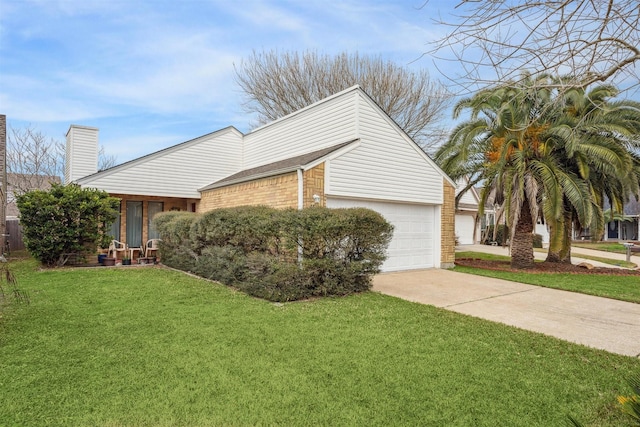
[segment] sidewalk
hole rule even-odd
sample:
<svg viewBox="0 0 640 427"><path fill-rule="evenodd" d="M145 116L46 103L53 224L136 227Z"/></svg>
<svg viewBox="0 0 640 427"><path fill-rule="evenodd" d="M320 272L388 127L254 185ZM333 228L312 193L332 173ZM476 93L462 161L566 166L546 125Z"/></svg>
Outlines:
<svg viewBox="0 0 640 427"><path fill-rule="evenodd" d="M426 304L552 336L568 341L619 354L640 358L640 305L616 300L473 275L441 269L429 269L379 274L373 278L373 290L410 301Z"/></svg>
<svg viewBox="0 0 640 427"><path fill-rule="evenodd" d="M618 267L614 265L600 262L584 258L580 258L580 254L585 255L622 261L626 261L626 255L602 251L580 248L572 246L571 253L572 264L577 264L584 262L588 263L596 267L619 268L625 267ZM456 251L470 251L487 253L499 255L510 256L509 247L495 246L476 244L471 245L460 245L456 247ZM538 260L542 260L546 259L546 253L534 251L534 257ZM632 255L630 261L640 266L640 256L636 255Z"/></svg>

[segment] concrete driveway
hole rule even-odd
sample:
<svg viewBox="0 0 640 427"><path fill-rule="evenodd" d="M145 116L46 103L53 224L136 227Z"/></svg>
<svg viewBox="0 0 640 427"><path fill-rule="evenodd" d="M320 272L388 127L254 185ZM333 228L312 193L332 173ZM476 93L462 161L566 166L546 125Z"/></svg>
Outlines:
<svg viewBox="0 0 640 427"><path fill-rule="evenodd" d="M374 277L372 290L411 301L426 304L552 336L565 340L614 353L640 358L640 304L631 303L581 294L439 269L429 269L380 274Z"/></svg>

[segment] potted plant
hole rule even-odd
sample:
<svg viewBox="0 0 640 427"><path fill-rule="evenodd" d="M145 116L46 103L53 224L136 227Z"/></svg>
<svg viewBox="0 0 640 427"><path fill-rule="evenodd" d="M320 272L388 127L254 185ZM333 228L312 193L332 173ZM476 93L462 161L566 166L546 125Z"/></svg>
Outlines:
<svg viewBox="0 0 640 427"><path fill-rule="evenodd" d="M107 254L105 253L99 253L98 256L98 263L102 265L104 264L104 261L106 257L107 259Z"/></svg>
<svg viewBox="0 0 640 427"><path fill-rule="evenodd" d="M116 262L116 258L111 257L107 257L103 259L102 265L107 266L114 266Z"/></svg>
<svg viewBox="0 0 640 427"><path fill-rule="evenodd" d="M131 260L128 256L124 256L126 257L123 257L122 261L122 265L131 265Z"/></svg>

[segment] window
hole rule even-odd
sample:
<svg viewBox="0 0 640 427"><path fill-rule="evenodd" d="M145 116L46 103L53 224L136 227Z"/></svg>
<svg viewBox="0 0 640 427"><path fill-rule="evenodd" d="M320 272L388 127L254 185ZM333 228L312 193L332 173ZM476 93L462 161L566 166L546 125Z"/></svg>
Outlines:
<svg viewBox="0 0 640 427"><path fill-rule="evenodd" d="M143 222L142 209L142 201L127 201L126 206L126 242L129 247L142 247L142 226Z"/></svg>
<svg viewBox="0 0 640 427"><path fill-rule="evenodd" d="M158 233L152 225L152 221L155 215L163 211L163 202L148 202L148 239L155 239L160 237Z"/></svg>

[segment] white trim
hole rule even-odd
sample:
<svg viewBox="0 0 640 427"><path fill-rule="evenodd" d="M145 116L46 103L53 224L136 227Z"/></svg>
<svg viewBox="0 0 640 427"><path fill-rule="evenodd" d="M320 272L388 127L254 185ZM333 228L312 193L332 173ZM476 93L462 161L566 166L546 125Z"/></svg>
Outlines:
<svg viewBox="0 0 640 427"><path fill-rule="evenodd" d="M298 210L302 210L304 206L304 188L303 175L303 171L302 167L297 169L298 187Z"/></svg>

